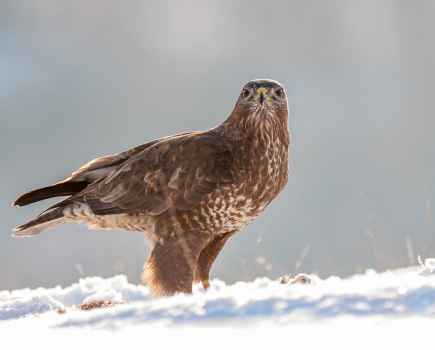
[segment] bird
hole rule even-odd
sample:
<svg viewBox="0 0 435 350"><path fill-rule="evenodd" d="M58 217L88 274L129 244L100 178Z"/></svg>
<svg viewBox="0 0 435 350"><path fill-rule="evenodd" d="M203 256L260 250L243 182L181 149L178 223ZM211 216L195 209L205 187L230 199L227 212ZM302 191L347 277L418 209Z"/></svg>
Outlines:
<svg viewBox="0 0 435 350"><path fill-rule="evenodd" d="M140 279L155 296L169 296L179 293L192 293L193 284L199 283L207 290L210 286L210 269L227 241L261 214L286 186L288 179L290 136L288 121L288 98L284 86L275 80L265 79L256 79L247 82L242 88L231 113L221 124L208 130L181 133L157 139L123 152L94 159L81 167L64 180L47 187L37 189L19 196L12 205L23 206L53 197L67 197L45 210L34 219L13 229L15 237L33 236L48 228L67 222L86 223L90 229L118 229L143 232L151 248Z"/></svg>

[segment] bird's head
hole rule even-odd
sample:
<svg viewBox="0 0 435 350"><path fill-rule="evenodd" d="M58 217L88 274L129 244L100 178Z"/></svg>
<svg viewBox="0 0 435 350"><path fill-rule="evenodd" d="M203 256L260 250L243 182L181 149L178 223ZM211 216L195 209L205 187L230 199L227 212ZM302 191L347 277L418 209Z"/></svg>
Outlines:
<svg viewBox="0 0 435 350"><path fill-rule="evenodd" d="M285 89L282 84L276 81L267 79L258 79L247 82L242 89L233 111L229 119L231 124L235 123L248 128L251 127L257 128L263 125L271 125L279 122L287 124L288 114L288 103Z"/></svg>
<svg viewBox="0 0 435 350"><path fill-rule="evenodd" d="M238 106L251 112L266 110L275 110L279 109L283 110L287 110L287 96L284 87L277 81L265 79L251 80L243 86L237 104Z"/></svg>

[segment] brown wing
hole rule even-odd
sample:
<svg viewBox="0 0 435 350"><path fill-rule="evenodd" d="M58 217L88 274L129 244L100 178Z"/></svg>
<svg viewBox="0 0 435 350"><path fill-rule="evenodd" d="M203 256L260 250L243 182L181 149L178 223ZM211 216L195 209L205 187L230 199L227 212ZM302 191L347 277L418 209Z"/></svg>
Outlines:
<svg viewBox="0 0 435 350"><path fill-rule="evenodd" d="M138 146L123 152L116 154L108 155L97 158L87 163L74 172L73 172L71 176L61 182L70 181L83 181L92 182L104 176L106 176L113 170L131 157L139 153L145 149L159 142L170 138L188 134L189 133L183 133L177 135L160 138Z"/></svg>
<svg viewBox="0 0 435 350"><path fill-rule="evenodd" d="M149 147L161 141L173 137L177 137L181 135L170 136L152 141L118 154L104 156L93 160L83 166L76 171L69 177L53 185L46 187L33 190L22 195L17 198L13 205L18 206L23 206L49 198L74 195L79 193L93 183L108 175L115 169L120 167L125 161Z"/></svg>
<svg viewBox="0 0 435 350"><path fill-rule="evenodd" d="M202 133L192 133L160 141L129 159L103 179L81 192L77 197L72 196L71 200L87 203L96 215L128 213L146 213L152 215L159 215L170 208L187 209L198 203L206 194L211 192L221 184L232 182L231 170L232 154L225 145L220 136L213 131Z"/></svg>

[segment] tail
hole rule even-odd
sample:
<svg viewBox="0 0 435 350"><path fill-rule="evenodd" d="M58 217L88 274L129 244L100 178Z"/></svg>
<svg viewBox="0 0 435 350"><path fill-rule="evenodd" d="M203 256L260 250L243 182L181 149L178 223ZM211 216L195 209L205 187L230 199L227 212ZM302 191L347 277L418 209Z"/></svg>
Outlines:
<svg viewBox="0 0 435 350"><path fill-rule="evenodd" d="M25 194L21 195L13 204L13 206L23 206L43 200L54 197L67 196L75 194L83 190L89 183L85 181L69 181L65 182L60 182L54 185L34 190Z"/></svg>
<svg viewBox="0 0 435 350"><path fill-rule="evenodd" d="M66 181L64 182L60 182L54 185L39 189L34 190L19 197L13 204L15 206L23 206L46 199L54 197L67 196L73 195L84 189L89 184L84 181ZM52 227L65 221L63 213L67 200L58 203L41 213L36 219L32 220L27 223L14 228L14 232L15 236L30 236L35 235L47 228Z"/></svg>
<svg viewBox="0 0 435 350"><path fill-rule="evenodd" d="M36 235L46 228L52 227L65 221L63 212L64 208L63 206L54 208L39 215L36 219L32 220L27 223L14 228L14 235L19 237L30 236Z"/></svg>

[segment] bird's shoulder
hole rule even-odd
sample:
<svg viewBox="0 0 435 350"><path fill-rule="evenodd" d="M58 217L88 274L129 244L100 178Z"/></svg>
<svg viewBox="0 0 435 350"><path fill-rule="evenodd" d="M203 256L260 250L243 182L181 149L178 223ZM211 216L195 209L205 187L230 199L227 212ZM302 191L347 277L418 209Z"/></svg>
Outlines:
<svg viewBox="0 0 435 350"><path fill-rule="evenodd" d="M231 148L222 136L213 130L207 131L190 132L163 138L145 148L131 154L117 169L126 172L139 168L142 172L151 171L157 169L162 172L171 172L179 167L192 168L204 167L204 163L208 164L212 163L218 165L224 160L228 163L232 156Z"/></svg>

